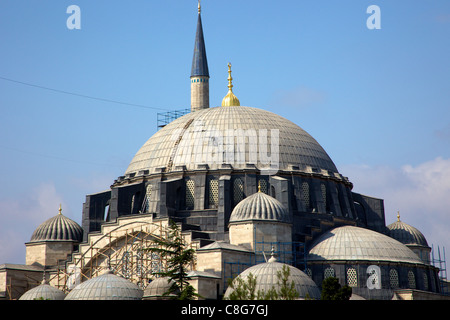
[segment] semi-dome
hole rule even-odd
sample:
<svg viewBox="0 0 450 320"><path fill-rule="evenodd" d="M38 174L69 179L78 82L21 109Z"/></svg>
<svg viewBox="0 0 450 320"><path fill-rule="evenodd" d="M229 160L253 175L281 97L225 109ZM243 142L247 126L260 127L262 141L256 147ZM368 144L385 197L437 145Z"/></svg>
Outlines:
<svg viewBox="0 0 450 320"><path fill-rule="evenodd" d="M20 300L63 300L66 296L66 294L60 290L50 285L49 285L44 279L40 285L29 290L24 293L19 299Z"/></svg>
<svg viewBox="0 0 450 320"><path fill-rule="evenodd" d="M176 119L155 133L138 151L127 168L126 174L152 173L162 171L169 172L175 170L177 166L185 166L187 170L194 170L206 164L211 169L220 169L223 164L229 164L235 169L245 169L249 163L261 170L272 168L283 170L290 170L294 167L304 170L312 170L319 173L323 170L338 174L338 170L326 152L314 138L301 128L292 122L278 115L268 111L256 108L240 106L209 108L192 112ZM270 150L274 140L274 151Z"/></svg>
<svg viewBox="0 0 450 320"><path fill-rule="evenodd" d="M282 222L287 223L291 223L291 219L289 213L282 203L276 199L262 192L259 191L255 193L239 202L233 210L231 214L229 222L234 223L246 221L253 221L257 220Z"/></svg>
<svg viewBox="0 0 450 320"><path fill-rule="evenodd" d="M413 251L398 241L386 235L364 228L352 226L342 226L330 230L321 235L317 239L311 246L308 256L308 261L357 261L398 262L420 264L424 264Z"/></svg>
<svg viewBox="0 0 450 320"><path fill-rule="evenodd" d="M288 284L294 282L295 289L298 294L298 298L302 299L303 298L320 299L321 295L320 291L317 285L310 277L300 270L290 265L278 262L272 257L265 263L258 264L243 271L239 276L242 280L247 281L250 274L256 278L255 292L262 291L267 292L273 288L277 291L279 290L279 279L278 274L282 272L283 266L287 266L290 272L288 280ZM234 290L230 285L226 291L224 297L226 300Z"/></svg>
<svg viewBox="0 0 450 320"><path fill-rule="evenodd" d="M48 241L69 241L82 242L83 230L79 224L69 218L65 216L61 213L61 207L59 208L59 214L47 220L38 226L33 233L31 237L30 242Z"/></svg>
<svg viewBox="0 0 450 320"><path fill-rule="evenodd" d="M139 288L139 286L133 283L128 280L116 275L108 269L104 274L88 280L78 285L73 289L69 293L64 300L141 300L143 296L143 290Z"/></svg>
<svg viewBox="0 0 450 320"><path fill-rule="evenodd" d="M398 215L398 220L393 223L388 225L387 227L389 234L389 236L393 238L406 245L415 245L419 246L428 247L427 241L424 235L416 228L412 226L401 221Z"/></svg>

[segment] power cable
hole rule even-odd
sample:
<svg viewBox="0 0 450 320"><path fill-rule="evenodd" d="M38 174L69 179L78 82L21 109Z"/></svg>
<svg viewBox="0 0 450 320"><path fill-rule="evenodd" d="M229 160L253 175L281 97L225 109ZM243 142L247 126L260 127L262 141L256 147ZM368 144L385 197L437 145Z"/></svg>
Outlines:
<svg viewBox="0 0 450 320"><path fill-rule="evenodd" d="M3 80L32 87L51 91L64 94L71 95L94 100L112 103L130 106L148 109L161 110L169 111L170 109L165 108L153 107L148 106L144 105L130 103L113 100L104 98L95 97L87 95L75 93L67 91L51 88L39 85L29 83L8 78L0 76L0 79Z"/></svg>

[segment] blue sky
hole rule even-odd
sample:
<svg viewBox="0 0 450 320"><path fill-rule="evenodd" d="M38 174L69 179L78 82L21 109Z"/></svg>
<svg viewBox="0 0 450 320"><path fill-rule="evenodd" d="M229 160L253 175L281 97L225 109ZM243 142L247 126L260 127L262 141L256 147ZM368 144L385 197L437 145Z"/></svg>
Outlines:
<svg viewBox="0 0 450 320"><path fill-rule="evenodd" d="M203 0L202 17L210 74L210 106L218 106L227 91L227 63L232 62L234 91L243 105L269 110L288 118L310 133L326 150L340 171L354 183L354 191L385 199L386 223L394 222L399 209L403 221L421 229L431 245L449 248L450 202L450 1L420 1L343 0L289 1L245 0L217 1ZM190 108L190 73L197 16L197 0L173 0L169 1L1 0L0 5L0 118L0 165L2 176L0 187L0 263L25 263L25 243L40 223L57 214L60 202L64 213L80 224L84 195L108 189L115 179L123 174L135 153L156 130L157 112ZM68 30L66 22L70 15L65 12L70 5L79 5L81 12L81 30ZM365 21L371 16L366 11L370 5L378 5L381 11L381 30L369 30Z"/></svg>

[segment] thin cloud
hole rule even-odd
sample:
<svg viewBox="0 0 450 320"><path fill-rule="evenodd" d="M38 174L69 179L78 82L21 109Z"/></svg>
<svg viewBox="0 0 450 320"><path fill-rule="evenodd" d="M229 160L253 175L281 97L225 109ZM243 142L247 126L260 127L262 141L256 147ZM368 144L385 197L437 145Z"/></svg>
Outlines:
<svg viewBox="0 0 450 320"><path fill-rule="evenodd" d="M325 93L314 89L303 86L299 86L289 90L279 90L274 93L274 102L278 105L297 109L302 109L311 107L315 105L325 103L327 98Z"/></svg>
<svg viewBox="0 0 450 320"><path fill-rule="evenodd" d="M0 201L0 244L0 263L25 263L25 243L29 241L32 233L39 224L56 215L60 204L64 205L63 197L57 193L55 186L52 182L45 182L33 188L26 193L15 199L8 199Z"/></svg>
<svg viewBox="0 0 450 320"><path fill-rule="evenodd" d="M340 171L354 183L354 191L363 194L384 199L386 224L390 224L396 220L397 211L400 211L401 220L419 229L426 237L429 245L450 248L450 239L448 235L448 228L450 224L450 160L440 157L415 166L405 165L399 168L387 166L347 165L341 166Z"/></svg>

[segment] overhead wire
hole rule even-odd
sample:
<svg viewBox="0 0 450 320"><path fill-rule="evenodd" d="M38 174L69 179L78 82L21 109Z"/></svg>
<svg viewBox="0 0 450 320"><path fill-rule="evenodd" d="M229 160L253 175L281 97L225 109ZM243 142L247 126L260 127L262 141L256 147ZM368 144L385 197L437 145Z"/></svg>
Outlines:
<svg viewBox="0 0 450 320"><path fill-rule="evenodd" d="M171 109L157 107L153 107L144 105L125 102L110 99L91 96L67 91L34 84L17 80L12 79L1 76L0 75L0 79L3 80L15 83L32 87L46 90L69 95L76 96L89 99L106 102L136 107L148 109L169 111Z"/></svg>

